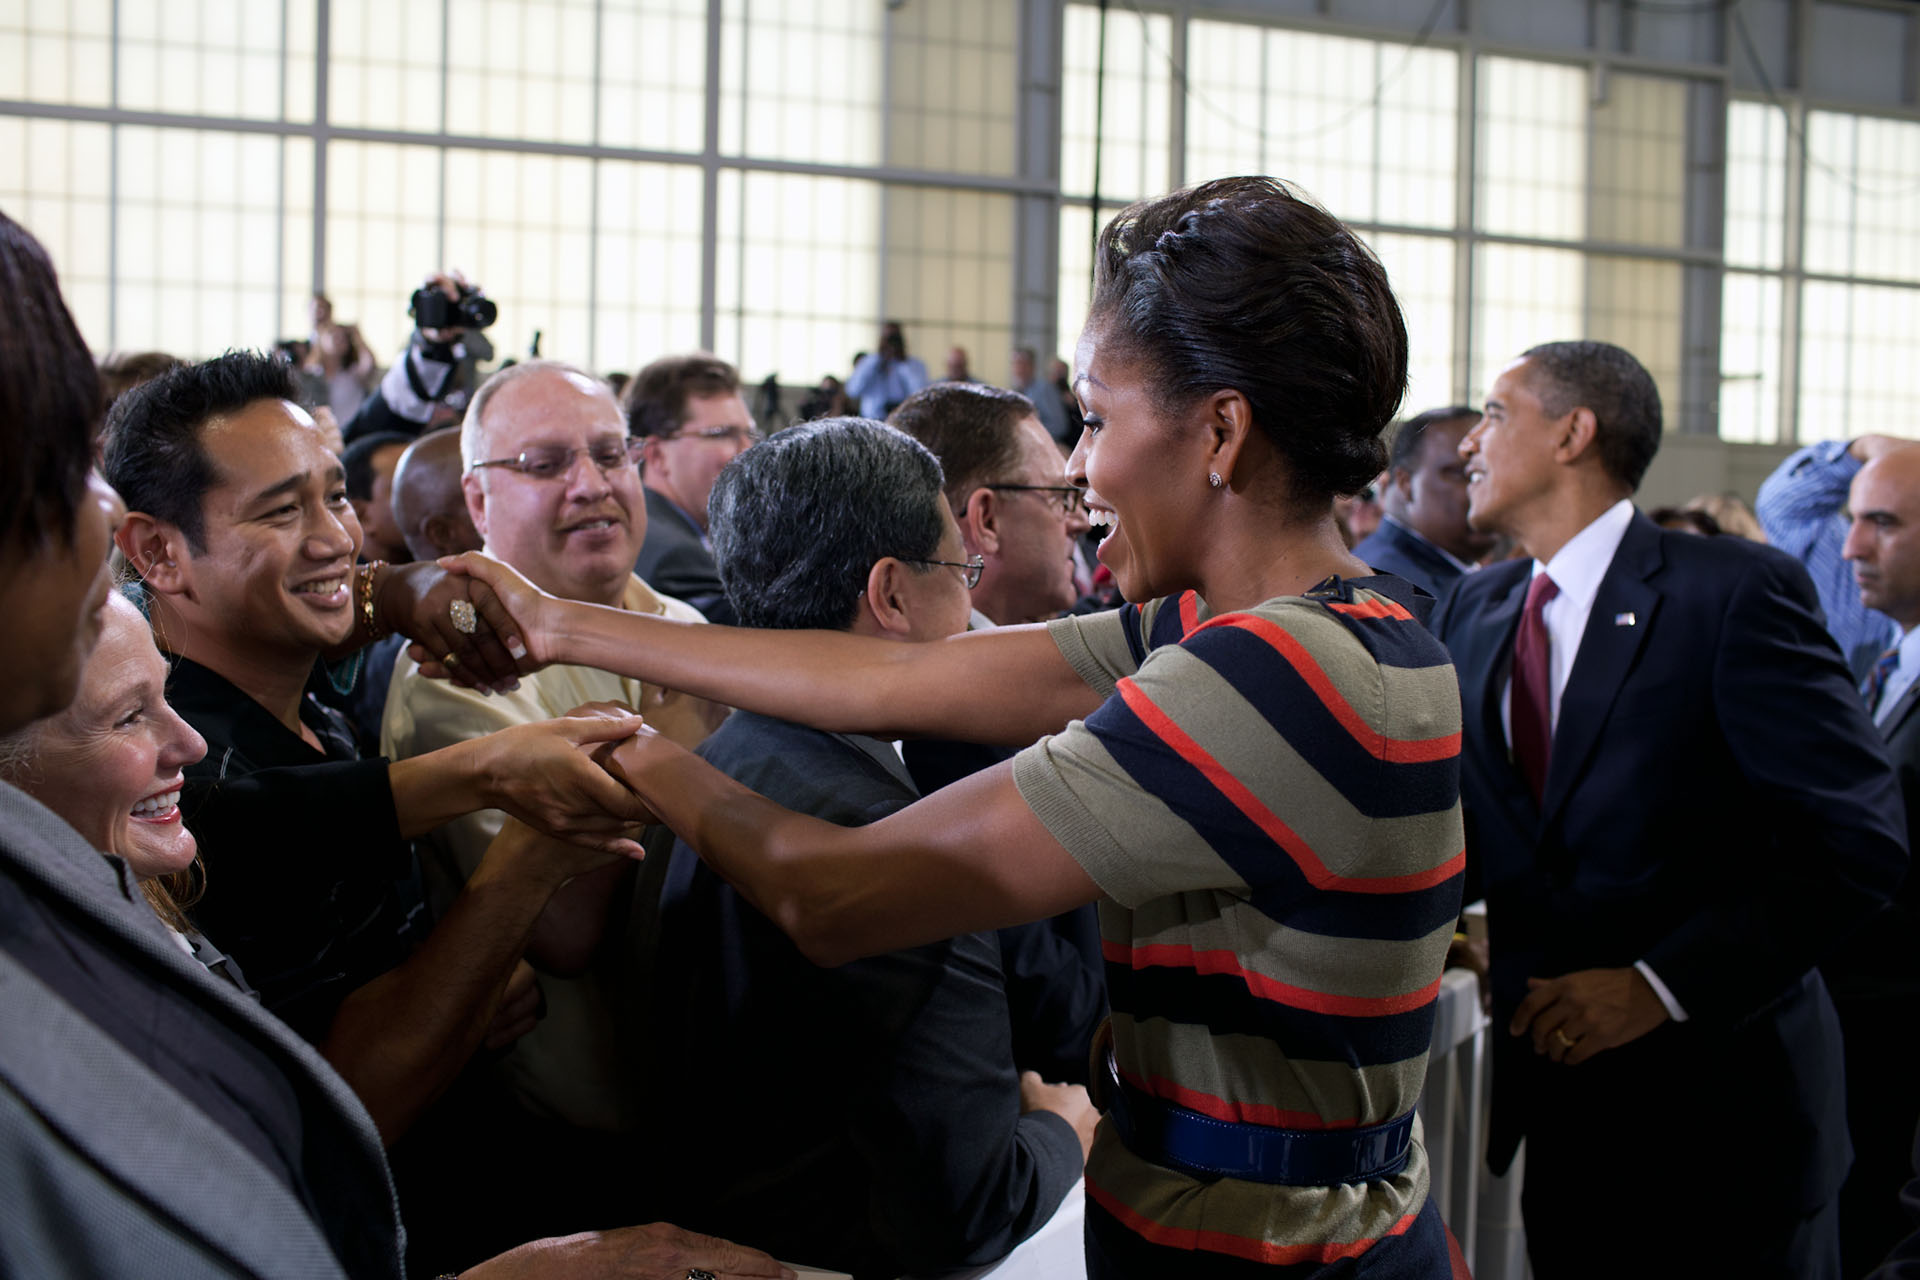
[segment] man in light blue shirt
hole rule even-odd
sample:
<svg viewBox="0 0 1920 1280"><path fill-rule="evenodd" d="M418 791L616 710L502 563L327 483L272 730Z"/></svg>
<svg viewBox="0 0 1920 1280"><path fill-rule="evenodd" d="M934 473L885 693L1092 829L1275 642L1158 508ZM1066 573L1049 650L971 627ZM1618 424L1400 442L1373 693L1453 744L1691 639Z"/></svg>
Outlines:
<svg viewBox="0 0 1920 1280"><path fill-rule="evenodd" d="M901 325L891 320L884 323L878 351L861 357L846 384L846 393L858 404L861 416L883 422L895 407L928 384L929 378L923 362L908 355Z"/></svg>
<svg viewBox="0 0 1920 1280"><path fill-rule="evenodd" d="M1011 369L1014 389L1031 400L1041 423L1055 441L1068 448L1073 447L1075 432L1071 432L1059 390L1049 382L1042 380L1038 373L1035 353L1032 347L1019 347L1011 353Z"/></svg>
<svg viewBox="0 0 1920 1280"><path fill-rule="evenodd" d="M1829 441L1807 446L1790 455L1761 485L1755 508L1770 543L1801 560L1813 581L1827 624L1857 678L1865 678L1878 656L1896 641L1896 628L1886 615L1863 603L1852 569L1842 553L1849 529L1845 511L1849 486L1864 464L1905 442L1885 436L1864 436L1852 441Z"/></svg>

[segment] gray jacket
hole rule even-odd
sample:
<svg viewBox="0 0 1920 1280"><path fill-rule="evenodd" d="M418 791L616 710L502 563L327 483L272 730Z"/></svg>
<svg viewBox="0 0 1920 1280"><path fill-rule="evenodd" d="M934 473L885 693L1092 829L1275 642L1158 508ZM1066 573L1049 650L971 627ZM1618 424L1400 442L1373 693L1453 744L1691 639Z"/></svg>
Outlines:
<svg viewBox="0 0 1920 1280"><path fill-rule="evenodd" d="M7 953L0 949L0 1275L84 1277L159 1276L334 1277L346 1274L319 1226L281 1182L221 1127ZM305 1127L332 1126L348 1145L366 1211L358 1223L373 1257L391 1258L390 1275L402 1274L403 1233L379 1137L365 1109L330 1067L285 1025L208 972L173 943L120 864L91 849L71 827L29 796L0 783L0 862L10 874L0 893L22 892L59 909L63 922L145 965L207 1014L235 1027L281 1071L321 1099L328 1114L302 1116Z"/></svg>

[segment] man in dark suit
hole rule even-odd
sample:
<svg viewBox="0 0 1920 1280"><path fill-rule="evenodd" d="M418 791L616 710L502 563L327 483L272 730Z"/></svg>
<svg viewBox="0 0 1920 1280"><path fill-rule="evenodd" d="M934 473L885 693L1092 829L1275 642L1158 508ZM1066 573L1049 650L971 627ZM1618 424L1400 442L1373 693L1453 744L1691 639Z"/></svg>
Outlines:
<svg viewBox="0 0 1920 1280"><path fill-rule="evenodd" d="M1879 908L1905 871L1905 828L1892 772L1819 613L1807 574L1786 555L1741 541L1664 533L1633 509L1630 498L1661 440L1659 397L1647 372L1628 352L1601 342L1536 346L1497 377L1482 420L1463 441L1474 525L1516 536L1534 555L1463 579L1434 619L1453 654L1462 686L1468 847L1488 899L1496 1047L1490 1163L1503 1172L1523 1135L1528 1139L1523 1207L1533 1268L1540 1278L1629 1274L1837 1276L1834 1200L1848 1163L1838 1022L1814 965ZM1656 1243L1629 1228L1651 1208L1650 1187L1687 1226Z"/></svg>
<svg viewBox="0 0 1920 1280"><path fill-rule="evenodd" d="M687 1050L655 1057L653 1097L672 1098L661 1149L676 1151L662 1201L709 1229L727 1229L776 1255L865 1277L929 1272L996 1260L1046 1222L1080 1174L1096 1117L1084 1089L1017 1073L998 940L982 932L824 970L807 961L783 932L679 843L673 845L659 899L651 982L654 1022L646 1043ZM824 627L908 643L946 637L964 629L969 609L960 533L942 498L939 464L908 436L874 423L843 419L789 428L723 471L712 493L713 535L719 565L743 624L787 628ZM877 821L919 798L894 744L737 712L699 748L710 763L780 804L848 826Z"/></svg>
<svg viewBox="0 0 1920 1280"><path fill-rule="evenodd" d="M707 534L709 496L716 476L726 464L760 438L734 367L707 353L661 357L641 370L628 384L622 398L632 435L645 439L641 470L647 519L646 533L634 572L659 591L694 605L712 622L730 624L735 620L717 572Z"/></svg>
<svg viewBox="0 0 1920 1280"><path fill-rule="evenodd" d="M1394 438L1386 483L1381 496L1383 517L1377 529L1354 546L1353 553L1375 569L1403 577L1438 599L1498 541L1493 533L1475 529L1468 521L1468 496L1464 463L1457 446L1481 415L1466 405L1421 412L1400 427Z"/></svg>
<svg viewBox="0 0 1920 1280"><path fill-rule="evenodd" d="M1911 1174L1911 1138L1920 1122L1920 1075L1911 1068L1911 1042L1920 1020L1920 881L1910 874L1897 897L1821 966L1844 1030L1850 1131L1856 1158L1841 1199L1842 1246L1847 1274L1860 1274L1912 1227L1900 1206L1899 1191ZM1920 647L1920 447L1871 436L1862 442L1869 460L1852 480L1849 492L1850 524L1842 550L1854 573L1862 606L1893 618L1899 638L1868 674L1863 690L1868 709L1896 767L1911 834L1920 822Z"/></svg>

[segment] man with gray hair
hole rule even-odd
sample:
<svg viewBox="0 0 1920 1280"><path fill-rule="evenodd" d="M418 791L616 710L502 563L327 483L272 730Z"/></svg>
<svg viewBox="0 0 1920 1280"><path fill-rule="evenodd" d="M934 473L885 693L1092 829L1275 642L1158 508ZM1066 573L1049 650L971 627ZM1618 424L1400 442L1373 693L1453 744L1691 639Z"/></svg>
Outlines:
<svg viewBox="0 0 1920 1280"><path fill-rule="evenodd" d="M631 569L647 527L636 464L640 445L628 437L625 416L606 384L570 364L536 359L496 373L475 393L461 428L464 500L484 550L554 595L699 622L697 609L651 590ZM615 1063L617 966L595 964L608 915L633 881L631 863L576 878L557 896L529 947L548 1014L498 1061L492 1083L512 1100L513 1124L488 1128L502 1168L534 1158L544 1171L536 1191L516 1179L513 1202L497 1211L502 1238L524 1230L544 1210L568 1214L570 1200L598 1192L591 1156L601 1136L632 1129L643 1101L624 1085ZM690 748L702 740L725 712L711 703L589 668L557 665L522 678L513 692L488 695L418 676L418 665L403 654L394 670L382 731L382 753L399 760L520 723L552 718L548 708L617 703L643 712L651 726ZM469 880L503 819L490 809L448 823L429 837L423 861L430 905L439 909ZM462 1202L458 1210L472 1220L472 1202Z"/></svg>
<svg viewBox="0 0 1920 1280"><path fill-rule="evenodd" d="M725 1223L772 1253L863 1275L920 1274L997 1260L1047 1221L1081 1171L1095 1118L1084 1089L1017 1072L997 939L975 933L826 970L809 963L782 931L704 865L687 845L676 842L665 862L653 980L653 1043L697 1047L698 1052L657 1054L649 1095L676 1100L650 1132L655 1143L678 1154L663 1195L711 1230ZM966 559L957 527L942 497L940 464L911 438L874 421L840 418L792 427L742 455L720 473L711 497L712 537L721 577L744 625L788 629L826 628L907 643L941 639L965 629L979 558ZM737 712L699 750L710 763L778 803L845 826L873 823L919 798L893 743Z"/></svg>

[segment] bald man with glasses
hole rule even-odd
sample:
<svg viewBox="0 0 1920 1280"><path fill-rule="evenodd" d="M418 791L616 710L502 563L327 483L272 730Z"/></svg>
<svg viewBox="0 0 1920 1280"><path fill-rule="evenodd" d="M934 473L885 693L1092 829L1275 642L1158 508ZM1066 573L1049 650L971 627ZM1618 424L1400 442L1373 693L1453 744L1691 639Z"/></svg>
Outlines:
<svg viewBox="0 0 1920 1280"><path fill-rule="evenodd" d="M612 607L702 622L699 610L650 586L632 571L649 523L639 475L644 443L628 437L626 416L605 383L576 367L553 361L529 361L495 374L475 395L461 429L462 485L470 517L488 552L552 594ZM536 1221L571 1223L599 1189L588 1170L644 1117L618 1069L617 988L624 978L605 958L617 949L606 939L610 916L631 894L633 863L574 878L556 897L529 948L547 1013L492 1066L488 1079L472 1087L494 1114L509 1118L486 1126L486 1148L473 1154L476 1184L495 1166L516 1190L511 1203L488 1207L489 1225L507 1235ZM382 753L397 760L589 703L619 703L643 712L651 726L690 748L700 743L726 713L714 704L585 667L555 666L522 678L512 692L486 695L418 676L418 665L404 655L397 661L382 729ZM423 842L429 904L437 910L460 891L503 820L499 811L482 811L445 825ZM458 1214L477 1219L472 1202L451 1196Z"/></svg>

